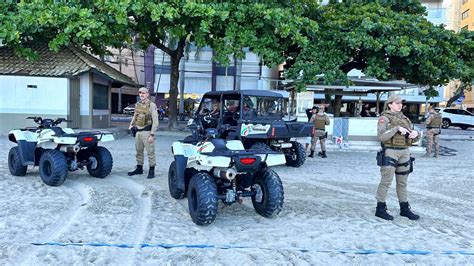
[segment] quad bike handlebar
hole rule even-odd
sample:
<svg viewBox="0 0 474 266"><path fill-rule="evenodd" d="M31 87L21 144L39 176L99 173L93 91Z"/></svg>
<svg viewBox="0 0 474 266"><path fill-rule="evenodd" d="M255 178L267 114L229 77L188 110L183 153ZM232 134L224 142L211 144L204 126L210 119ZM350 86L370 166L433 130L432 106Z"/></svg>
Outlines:
<svg viewBox="0 0 474 266"><path fill-rule="evenodd" d="M64 118L60 118L54 119L45 118L34 116L36 117L28 117L25 119L31 119L41 127L47 128L59 125L60 124L63 122L72 122L72 120L68 120Z"/></svg>

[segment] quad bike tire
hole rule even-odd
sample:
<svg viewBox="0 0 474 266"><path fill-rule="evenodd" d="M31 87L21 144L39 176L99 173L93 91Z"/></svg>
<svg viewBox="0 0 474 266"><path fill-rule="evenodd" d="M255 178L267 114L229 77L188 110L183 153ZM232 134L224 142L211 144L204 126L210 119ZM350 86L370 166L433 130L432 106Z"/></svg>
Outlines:
<svg viewBox="0 0 474 266"><path fill-rule="evenodd" d="M194 175L191 179L188 188L187 196L188 198L188 206L191 218L195 224L202 226L206 226L212 223L215 219L217 214L218 206L218 200L217 187L214 180L212 176L205 172L201 172Z"/></svg>
<svg viewBox="0 0 474 266"><path fill-rule="evenodd" d="M253 144L250 148L252 150L259 150L268 151L272 151L271 147L266 144L267 143L261 142L257 142Z"/></svg>
<svg viewBox="0 0 474 266"><path fill-rule="evenodd" d="M292 141L292 146L290 149L290 155L285 155L286 159L286 165L289 166L295 167L299 167L303 165L306 159L306 152L304 147L301 143L294 141Z"/></svg>
<svg viewBox="0 0 474 266"><path fill-rule="evenodd" d="M88 157L93 163L87 165L87 169L90 175L97 178L104 178L109 175L112 169L113 165L113 159L111 153L104 147L98 146L91 149L89 153Z"/></svg>
<svg viewBox="0 0 474 266"><path fill-rule="evenodd" d="M46 150L42 155L39 162L39 171L42 181L46 184L50 186L59 186L63 184L67 176L68 172L67 162L66 158L63 153L57 150Z"/></svg>
<svg viewBox="0 0 474 266"><path fill-rule="evenodd" d="M168 174L168 183L170 195L175 199L183 199L185 196L185 190L183 189L179 189L177 185L178 183L178 179L176 166L176 162L174 161L170 164Z"/></svg>
<svg viewBox="0 0 474 266"><path fill-rule="evenodd" d="M9 169L11 174L15 176L22 176L26 175L27 170L27 166L23 166L21 162L20 151L18 146L15 146L10 149L8 156L8 163Z"/></svg>
<svg viewBox="0 0 474 266"><path fill-rule="evenodd" d="M256 192L256 196L252 196L252 203L256 212L264 217L269 218L274 217L279 214L282 209L284 200L284 195L283 186L280 178L277 173L270 169L265 169L254 177L252 184L252 190Z"/></svg>

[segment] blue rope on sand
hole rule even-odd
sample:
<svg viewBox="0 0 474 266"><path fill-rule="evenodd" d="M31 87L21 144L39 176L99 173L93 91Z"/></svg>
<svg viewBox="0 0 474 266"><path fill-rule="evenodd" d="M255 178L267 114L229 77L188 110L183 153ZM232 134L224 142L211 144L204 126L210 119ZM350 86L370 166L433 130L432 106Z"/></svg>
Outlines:
<svg viewBox="0 0 474 266"><path fill-rule="evenodd" d="M91 242L87 243L75 243L53 242L36 242L30 244L40 246L80 246L103 247L132 248L161 248L170 249L177 248L200 249L255 249L276 250L280 248L257 247L233 245L223 245L201 244L149 244L145 243L141 244L115 244ZM459 250L441 251L415 250L385 250L363 249L314 249L292 248L282 248L279 250L285 250L305 252L335 253L348 254L359 254L363 255L374 254L387 254L394 255L396 254L413 255L474 255L474 251Z"/></svg>

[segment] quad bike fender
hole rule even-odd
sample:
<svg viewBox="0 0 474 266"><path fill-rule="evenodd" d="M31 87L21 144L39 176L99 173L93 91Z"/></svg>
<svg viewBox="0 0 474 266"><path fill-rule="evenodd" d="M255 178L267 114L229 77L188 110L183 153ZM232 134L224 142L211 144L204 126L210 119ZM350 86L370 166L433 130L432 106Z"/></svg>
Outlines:
<svg viewBox="0 0 474 266"><path fill-rule="evenodd" d="M59 144L67 144L72 145L76 143L77 139L76 137L66 137L56 136L56 132L54 130L50 129L46 129L41 132L40 133L38 137L38 146L39 146L46 149L54 149Z"/></svg>
<svg viewBox="0 0 474 266"><path fill-rule="evenodd" d="M10 131L8 136L9 140L17 144L19 148L20 158L21 162L23 166L30 165L35 165L35 149L37 146L37 133L29 131L15 130Z"/></svg>
<svg viewBox="0 0 474 266"><path fill-rule="evenodd" d="M198 155L196 146L189 144L182 143L178 141L177 142L173 142L172 147L173 156L174 155L181 155L187 157L194 157Z"/></svg>
<svg viewBox="0 0 474 266"><path fill-rule="evenodd" d="M224 156L209 156L201 154L196 159L197 162L199 162L199 165L205 168L222 167L229 167L231 163L232 159L230 157Z"/></svg>
<svg viewBox="0 0 474 266"><path fill-rule="evenodd" d="M30 142L35 142L35 144L38 140L38 133L33 132L29 131L17 130L11 130L8 135L9 140L15 143L17 143L17 141L22 140Z"/></svg>
<svg viewBox="0 0 474 266"><path fill-rule="evenodd" d="M182 155L175 155L174 157L176 165L177 184L177 188L183 190L185 190L185 172L187 165L188 158Z"/></svg>
<svg viewBox="0 0 474 266"><path fill-rule="evenodd" d="M230 140L226 142L226 147L231 150L245 150L245 149L241 141L239 140Z"/></svg>
<svg viewBox="0 0 474 266"><path fill-rule="evenodd" d="M115 139L112 133L107 133L100 135L96 135L97 138L100 139L101 142L106 142L115 140Z"/></svg>
<svg viewBox="0 0 474 266"><path fill-rule="evenodd" d="M286 159L284 154L258 154L261 158L262 162L265 162L267 166L283 165L286 164Z"/></svg>

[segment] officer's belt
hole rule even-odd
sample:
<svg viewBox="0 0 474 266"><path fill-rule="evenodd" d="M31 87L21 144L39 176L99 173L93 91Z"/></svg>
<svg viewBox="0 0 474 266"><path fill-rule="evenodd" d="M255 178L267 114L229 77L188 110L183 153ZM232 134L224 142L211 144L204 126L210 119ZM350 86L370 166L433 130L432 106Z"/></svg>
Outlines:
<svg viewBox="0 0 474 266"><path fill-rule="evenodd" d="M139 129L137 127L137 132L144 131L151 131L152 125L148 125L148 126L143 127L145 128Z"/></svg>
<svg viewBox="0 0 474 266"><path fill-rule="evenodd" d="M439 128L439 126L426 126L427 129L435 129Z"/></svg>
<svg viewBox="0 0 474 266"><path fill-rule="evenodd" d="M408 149L408 147L390 147L384 146L384 149L400 150Z"/></svg>

